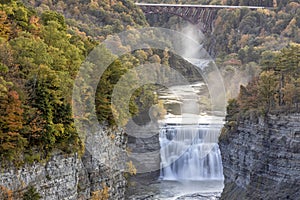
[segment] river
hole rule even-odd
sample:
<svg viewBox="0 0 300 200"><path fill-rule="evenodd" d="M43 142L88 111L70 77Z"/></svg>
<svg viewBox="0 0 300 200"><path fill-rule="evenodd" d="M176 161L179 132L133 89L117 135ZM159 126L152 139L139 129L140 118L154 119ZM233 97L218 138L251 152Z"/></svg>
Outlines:
<svg viewBox="0 0 300 200"><path fill-rule="evenodd" d="M217 143L220 130L224 122L223 117L208 114L209 110L205 102L201 101L201 96L206 95L205 84L199 82L186 86L173 86L167 89L164 89L159 92L159 97L164 103L168 109L168 114L165 119L160 121L161 126L159 134L160 152L160 173L156 180L152 182L142 184L139 182L132 186L137 190L128 198L133 199L163 199L167 200L200 199L218 199L223 189L223 170L220 151Z"/></svg>

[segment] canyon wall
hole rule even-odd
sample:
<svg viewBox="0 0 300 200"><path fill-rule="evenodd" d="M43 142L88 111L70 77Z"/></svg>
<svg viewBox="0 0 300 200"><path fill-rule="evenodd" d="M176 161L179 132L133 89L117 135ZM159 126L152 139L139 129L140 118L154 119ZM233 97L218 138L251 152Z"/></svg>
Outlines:
<svg viewBox="0 0 300 200"><path fill-rule="evenodd" d="M155 182L159 179L160 171L160 155L159 130L156 130L156 128L151 129L151 127L145 127L140 130L131 130L137 135L128 135L128 147L131 152L142 156L136 160L133 153L131 157L130 155L130 160L132 160L137 169L137 174L133 176L130 176L128 180L130 187L127 188L126 193L126 199L148 199L154 194L158 192L149 186L150 184Z"/></svg>
<svg viewBox="0 0 300 200"><path fill-rule="evenodd" d="M300 195L300 114L291 114L289 115L270 115L264 118L253 115L241 120L227 123L220 136L219 143L221 149L225 180L225 187L223 191L221 199L299 199Z"/></svg>
<svg viewBox="0 0 300 200"><path fill-rule="evenodd" d="M124 176L124 170L120 170L120 162L124 160L123 154L126 148L126 139L123 132L119 130L113 131L103 128L99 133L94 135L91 134L87 135L85 146L89 146L90 141L98 142L102 139L101 143L97 143L93 148L85 151L84 155L80 156L76 153L67 155L63 153L55 152L49 160L44 163L37 163L30 165L26 165L20 168L10 167L3 169L0 174L0 199L11 199L15 200L22 199L23 194L28 190L29 186L33 186L43 199L48 200L81 200L90 199L94 192L100 194L108 188L108 198L113 200L124 199L125 191L127 182ZM104 140L105 136L113 137L112 141ZM112 162L107 162L108 158Z"/></svg>

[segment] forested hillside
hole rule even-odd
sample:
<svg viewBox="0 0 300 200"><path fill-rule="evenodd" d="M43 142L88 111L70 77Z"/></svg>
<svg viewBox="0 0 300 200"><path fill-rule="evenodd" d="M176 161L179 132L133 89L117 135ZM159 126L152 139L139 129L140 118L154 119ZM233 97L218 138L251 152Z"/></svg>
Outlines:
<svg viewBox="0 0 300 200"><path fill-rule="evenodd" d="M1 1L0 7L1 11L0 51L1 63L1 113L0 152L2 161L6 160L21 164L24 160L30 162L45 158L54 149L60 149L68 153L80 150L82 146L74 126L71 110L71 94L74 79L81 64L87 55L98 42L88 37L80 31L74 31L75 26L67 24L63 15L46 9L37 11L31 8L25 7L20 1ZM131 66L123 65L116 61L112 66L116 71L107 72L107 83L102 91L98 93L98 101L103 103L99 107L99 121L108 120L110 113L106 113L106 107L104 102L109 102L106 90L111 91L110 85L114 81L110 77L122 68L126 70ZM108 10L103 14L115 17L113 6L105 3L101 6L102 11L105 5ZM117 7L123 3L114 1L115 9L125 9L125 6ZM117 18L112 23L125 24ZM146 24L141 15L140 24ZM100 27L108 28L103 24L96 24ZM100 34L102 38L111 32ZM109 25L111 21L103 20ZM131 26L139 26L132 22ZM116 30L108 30L115 32Z"/></svg>
<svg viewBox="0 0 300 200"><path fill-rule="evenodd" d="M268 106L264 105L266 111L287 105L289 108L297 106L297 79L299 76L298 72L299 54L296 53L299 49L298 43L300 43L300 2L296 0L294 1L284 1L276 0L264 1L263 5L258 3L261 1L195 1L176 1L168 0L164 1L150 0L151 3L175 3L241 5L273 6L273 9L265 9L251 10L246 8L242 9L225 9L219 10L214 24L214 29L212 33L206 34L205 46L208 50L216 59L218 65L221 70L224 77L228 97L235 97L240 89L240 84L244 84L243 85L239 99L244 98L247 92L250 96L254 94L258 94L256 90L251 92L249 91L254 83L249 84L248 89L244 86L251 80L262 72L259 78L276 81L272 84L273 89L270 93ZM179 17L168 14L152 14L147 16L150 25L157 26L161 26L178 30L188 27L187 23ZM244 100L243 105L247 109L252 105L248 101ZM263 100L253 96L253 99L257 99L258 102ZM251 108L259 107L257 103ZM285 62L284 59L292 61L289 63ZM290 97L293 93L294 97Z"/></svg>
<svg viewBox="0 0 300 200"><path fill-rule="evenodd" d="M228 93L227 91L229 97L234 97L239 88L240 83L246 85L246 82L241 81L240 77L248 81L250 80L259 73L263 66L265 61L271 59L270 54L278 51L292 43L299 43L300 25L300 4L295 2L285 3L283 7L278 7L273 10L251 10L247 9L235 10L220 10L214 23L215 27L213 34L208 39L207 45L215 56L219 67L223 72L223 74L227 83Z"/></svg>
<svg viewBox="0 0 300 200"><path fill-rule="evenodd" d="M30 162L43 158L50 153L53 148L58 148L67 152L76 151L81 148L79 139L73 124L73 120L71 112L71 89L73 84L73 80L79 67L85 56L92 48L94 44L84 37L67 33L67 26L63 16L55 12L47 11L39 15L33 9L29 9L21 3L17 1L1 1L0 8L1 12L0 41L1 72L0 83L1 92L0 151L1 161L7 160L16 162L20 164L24 159ZM6 163L1 162L2 166Z"/></svg>
<svg viewBox="0 0 300 200"><path fill-rule="evenodd" d="M70 7L65 7L65 11L60 14L54 10L61 11L55 6L31 1L32 5L38 6L37 9L25 6L19 1L13 0L9 1L1 1L1 36L0 40L1 74L1 115L0 150L1 160L13 161L17 164L42 160L50 155L53 150L58 149L68 153L82 150L83 146L75 129L71 108L71 103L73 83L79 68L91 50L109 35L134 27L148 26L141 11L136 9L132 2L121 1L103 2L89 2L94 6L85 7L84 1L70 3L78 6L85 17L74 19L79 15L69 15ZM138 50L130 54L124 55L113 62L103 75L98 86L95 100L98 120L112 126L116 125L111 106L111 96L113 89L113 85L117 83L120 77L130 69L141 64L154 63L169 65L169 61L191 79L196 78L197 72L183 60L162 50L148 49L150 50ZM146 85L135 92L130 103L130 111L133 116L148 111L149 107L158 102L157 96L152 92L157 89L155 85ZM95 8L96 13L103 12L103 16L111 18L110 20L96 18L88 8ZM116 48L125 48L116 36ZM159 107L155 115L160 118L160 112L164 113L163 108ZM131 21L127 23L126 18L120 17L127 13ZM89 30L83 30L81 26L88 27ZM134 30L131 39L135 40ZM62 14L69 16L67 20ZM126 124L126 118L121 122ZM85 95L90 95L87 90ZM123 112L118 114L123 117ZM122 28L116 28L122 24ZM183 66L188 66L184 70Z"/></svg>
<svg viewBox="0 0 300 200"><path fill-rule="evenodd" d="M268 60L264 60L262 71L259 76L253 80L246 86L240 86L240 93L237 99L233 99L229 101L226 121L239 121L240 118L244 118L250 115L264 115L272 113L275 114L283 113L287 114L292 113L299 113L300 95L300 70L299 66L300 60L300 45L295 43L279 51L273 52L273 54L269 54Z"/></svg>
<svg viewBox="0 0 300 200"><path fill-rule="evenodd" d="M133 69L144 64L165 65L167 74L172 68L179 72L191 83L202 80L201 75L197 69L181 57L170 52L168 38L157 40L165 49L144 49L132 50L130 45L126 45L117 34L126 30L132 44L143 41L141 35L134 29L152 26L169 28L181 31L192 27L184 19L168 14L154 14L145 16L139 7L131 0L0 0L0 167L3 172L1 175L0 198L11 199L19 195L29 199L39 194L58 196L86 193L87 197L94 196L108 198L108 192L111 194L124 195L126 182L123 170L115 174L114 165L118 165L115 158L122 154L114 154L114 144L122 146L122 151L129 153L126 131L121 131L115 126L125 126L129 119L133 118L138 124L144 124L153 119L161 119L166 113L166 107L159 100L157 92L161 87L153 84L149 84L139 88L131 94L129 103L125 101L127 96L121 96L118 100L122 106L130 108L130 113L116 109L112 104L112 93L122 76ZM255 116L266 117L270 113L279 116L300 113L300 0L265 0L263 6L273 6L273 9L220 9L213 24L213 30L205 35L199 34L206 50L212 55L224 78L227 95L230 99L228 103L226 121L221 137L227 140L237 127L246 118L259 119ZM98 66L94 63L84 62L93 49L107 50L100 43L107 39L113 41L114 48L130 52L113 60L102 75L97 87L95 97L92 101L88 97L92 96L90 85L81 88L78 100L72 96L75 79L81 66L91 73ZM96 117L104 130L96 137L109 136L105 147L100 145L97 147L107 153L110 166L87 152L84 159L80 159L86 147L75 126L74 121L81 117L85 127L91 127L90 117L92 113L87 112L82 116L73 116L72 109L78 102L96 109ZM258 0L162 0L140 0L137 2L242 5L262 6ZM136 140L137 145L152 150L159 147L159 136L155 140L141 144L141 140ZM141 82L147 80L133 73L129 81ZM143 37L156 39L155 32L144 32ZM132 162L127 162L128 171L136 173L136 169ZM106 56L98 60L112 60L108 52ZM123 88L131 88L135 83L128 82ZM208 93L204 100L209 104ZM294 126L299 126L295 117ZM200 25L195 25L196 33ZM118 198L111 195L112 200ZM237 155L233 149L232 154ZM285 159L282 166L286 165ZM160 75L159 69L156 75Z"/></svg>
<svg viewBox="0 0 300 200"><path fill-rule="evenodd" d="M300 57L299 53L300 33L300 5L298 1L277 1L277 7L272 10L256 10L251 11L246 9L230 11L224 10L219 10L217 18L215 22L215 30L210 40L210 44L215 49L220 68L223 69L225 75L232 79L232 72L237 70L242 71L246 70L248 75L252 76L252 80L247 87L241 86L238 101L234 101L230 102L229 113L239 105L240 112L253 109L265 114L272 111L299 112L298 108L299 88L299 69ZM233 84L230 86L239 87L239 84ZM253 76L258 78L253 80Z"/></svg>
<svg viewBox="0 0 300 200"><path fill-rule="evenodd" d="M230 99L238 94L240 84L245 84L254 77L258 75L263 65L264 60L270 59L270 55L289 45L291 42L300 43L300 5L299 1L264 1L267 5L273 3L273 9L265 9L251 10L246 8L242 9L220 9L214 22L214 28L212 33L207 33L204 40L206 49L216 60L217 64L221 70L225 80L225 85L227 89L227 95ZM181 30L189 26L187 22L180 17L169 14L151 14L146 16L151 26L160 26L177 30ZM198 3L209 4L240 5L256 5L259 1L253 1L198 1ZM196 1L175 1L169 0L164 3L196 3ZM153 0L153 4L161 2ZM193 27L197 30L197 24Z"/></svg>
<svg viewBox="0 0 300 200"><path fill-rule="evenodd" d="M105 0L101 1L93 0L72 0L54 1L32 0L23 0L24 4L30 5L36 8L38 12L42 12L48 10L54 10L59 13L66 17L66 22L69 26L69 31L76 33L80 35L85 35L93 37L95 39L103 40L106 36L135 27L135 28L148 26L143 14L132 1L120 0Z"/></svg>
<svg viewBox="0 0 300 200"><path fill-rule="evenodd" d="M126 30L130 30L134 27L140 27L149 26L141 10L130 1L91 1L87 0L75 1L23 1L26 7L20 1L12 0L2 0L0 6L1 13L0 40L1 73L0 82L1 95L0 148L1 159L7 158L21 164L24 159L31 162L47 156L53 149L58 148L67 152L78 151L82 146L75 130L71 113L71 93L74 79L81 64L91 50L108 36ZM256 10L242 9L230 10L226 9L220 10L214 23L214 32L206 36L206 46L213 54L225 78L228 96L234 96L231 91L238 90L241 83L240 77L247 77L247 81L263 70L259 79L255 79L249 86L243 86L238 100L231 101L230 105L239 105L242 111L254 109L256 104L263 99L264 105L263 112L285 108L294 111L298 109L299 66L300 18L300 3L296 1L271 1L276 7L270 10ZM115 61L100 81L96 100L98 119L114 125L110 103L113 86L122 75L129 69L144 63L157 63L169 65L183 72L192 79L198 74L191 66L181 59L166 51L156 50L138 50ZM158 99L151 91L155 90L155 86L148 86L140 88L132 98L131 106L132 116L148 109ZM150 25L169 27L179 29L185 26L185 22L177 17L170 17L166 16L147 16ZM197 3L239 5L254 3L257 1L199 1ZM257 91L257 100L252 107L251 98L252 90ZM272 94L261 91L268 86ZM177 3L196 3L195 1L177 1ZM165 3L176 3L176 1L169 1ZM237 113L229 109L228 113ZM126 48L119 43L119 48ZM132 37L134 41L135 36L133 31ZM144 97L137 97L142 93ZM188 66L188 70L183 70Z"/></svg>

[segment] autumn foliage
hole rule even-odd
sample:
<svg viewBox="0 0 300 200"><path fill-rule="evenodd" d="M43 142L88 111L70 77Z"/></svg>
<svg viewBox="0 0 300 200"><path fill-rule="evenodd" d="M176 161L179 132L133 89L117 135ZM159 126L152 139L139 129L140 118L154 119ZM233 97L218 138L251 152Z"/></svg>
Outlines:
<svg viewBox="0 0 300 200"><path fill-rule="evenodd" d="M4 161L12 161L17 164L22 164L25 158L27 158L38 153L40 158L46 158L53 149L57 148L67 152L77 151L80 147L79 138L74 128L70 104L71 94L69 88L71 88L73 79L87 50L83 48L80 49L73 44L74 40L73 37L68 35L65 28L63 16L51 11L41 15L41 19L33 10L26 8L23 4L18 1L1 1L0 6L1 13L0 22L0 110L0 153L1 165L8 164ZM91 43L85 38L77 38L88 47ZM51 30L51 34L47 34Z"/></svg>
<svg viewBox="0 0 300 200"><path fill-rule="evenodd" d="M283 49L278 53L277 51L273 61L268 63L264 67L264 69L259 76L253 80L246 86L240 86L240 93L237 100L231 100L229 103L227 120L229 121L233 119L236 120L236 116L240 114L242 115L249 111L257 111L260 113L265 114L275 112L283 112L288 113L295 112L299 112L300 102L300 70L299 66L300 62L300 44L292 44L288 47Z"/></svg>

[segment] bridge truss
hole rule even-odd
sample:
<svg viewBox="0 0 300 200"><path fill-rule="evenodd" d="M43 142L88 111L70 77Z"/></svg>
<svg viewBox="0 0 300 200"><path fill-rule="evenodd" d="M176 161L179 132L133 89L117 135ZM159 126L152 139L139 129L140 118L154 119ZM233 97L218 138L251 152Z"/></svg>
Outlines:
<svg viewBox="0 0 300 200"><path fill-rule="evenodd" d="M140 7L146 15L151 14L158 14L167 13L178 16L195 25L199 25L201 30L205 33L210 32L212 29L212 25L215 18L218 10L223 9L239 9L243 8L254 9L269 9L270 7L248 6L237 6L215 5L201 5L179 4L154 4L140 3L136 3L136 5L140 6Z"/></svg>

